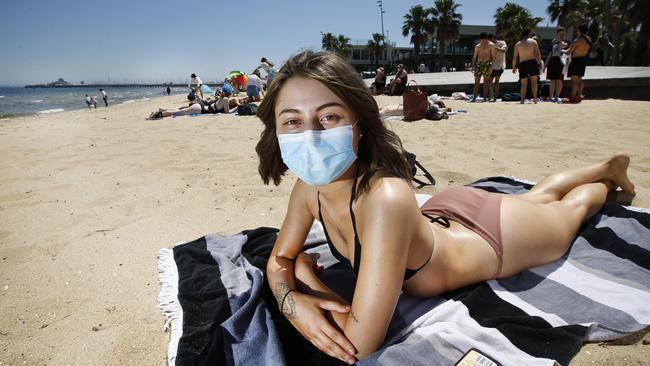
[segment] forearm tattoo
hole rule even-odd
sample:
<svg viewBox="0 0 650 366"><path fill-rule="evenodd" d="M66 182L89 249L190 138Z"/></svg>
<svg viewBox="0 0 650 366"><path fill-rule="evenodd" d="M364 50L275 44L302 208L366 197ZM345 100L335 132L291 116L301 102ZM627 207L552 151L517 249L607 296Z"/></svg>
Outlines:
<svg viewBox="0 0 650 366"><path fill-rule="evenodd" d="M354 312L351 312L350 315L351 319L356 323L360 323L359 319L356 316Z"/></svg>
<svg viewBox="0 0 650 366"><path fill-rule="evenodd" d="M288 319L296 319L296 314L295 303L292 295L290 292L295 290L290 289L287 283L283 282L276 282L275 291L275 297L281 312Z"/></svg>

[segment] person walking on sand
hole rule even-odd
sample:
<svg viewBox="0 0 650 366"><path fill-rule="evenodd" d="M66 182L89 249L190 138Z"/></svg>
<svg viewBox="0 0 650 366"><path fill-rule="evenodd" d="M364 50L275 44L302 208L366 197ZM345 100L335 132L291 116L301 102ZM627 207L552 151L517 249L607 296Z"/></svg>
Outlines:
<svg viewBox="0 0 650 366"><path fill-rule="evenodd" d="M515 45L514 54L512 62L512 72L516 73L519 68L520 89L521 99L521 104L524 103L527 90L528 78L530 78L533 98L533 102L537 104L538 79L541 61L541 55L537 41L529 37L531 33L531 29L524 29L521 34L521 40Z"/></svg>
<svg viewBox="0 0 650 366"><path fill-rule="evenodd" d="M480 41L475 47L473 57L472 56L471 68L474 74L474 78L473 97L471 101L475 103L477 96L481 77L483 77L483 91L482 95L484 99L488 99L488 92L490 88L490 83L492 68L492 64L495 57L495 45L488 41L488 33L482 32L479 37Z"/></svg>
<svg viewBox="0 0 650 366"><path fill-rule="evenodd" d="M506 66L506 56L507 46L506 42L502 40L498 40L496 35L492 34L489 34L488 37L489 42L495 45L494 48L494 59L491 68L492 70L490 76L490 101L496 101L500 92L500 78L504 71Z"/></svg>
<svg viewBox="0 0 650 366"><path fill-rule="evenodd" d="M103 101L105 102L105 106L108 107L108 98L107 94L104 89L102 89L100 88L99 90L102 95Z"/></svg>
<svg viewBox="0 0 650 366"><path fill-rule="evenodd" d="M566 102L570 103L580 103L582 99L584 84L582 80L584 76L589 52L592 42L590 38L587 34L588 28L586 24L578 26L578 37L565 52L571 56L571 60L568 69L568 75L571 79L571 95Z"/></svg>
<svg viewBox="0 0 650 366"><path fill-rule="evenodd" d="M192 89L195 93L195 94L199 94L201 99L203 99L203 92L201 88L203 84L200 78L198 78L196 74L192 73L190 82L187 86Z"/></svg>
<svg viewBox="0 0 650 366"><path fill-rule="evenodd" d="M562 61L563 49L567 47L567 43L565 42L566 32L564 28L560 27L557 31L554 39L551 51L548 56L543 68L542 72L546 71L548 80L550 80L550 91L549 96L552 102L558 102L563 86L564 73L563 75L564 64Z"/></svg>
<svg viewBox="0 0 650 366"><path fill-rule="evenodd" d="M171 94L171 90L170 86L167 86L166 88L166 92L168 96Z"/></svg>

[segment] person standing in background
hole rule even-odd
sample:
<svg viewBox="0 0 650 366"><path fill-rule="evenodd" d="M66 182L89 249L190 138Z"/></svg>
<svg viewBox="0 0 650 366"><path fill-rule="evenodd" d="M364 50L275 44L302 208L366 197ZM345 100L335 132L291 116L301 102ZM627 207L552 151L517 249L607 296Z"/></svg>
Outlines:
<svg viewBox="0 0 650 366"><path fill-rule="evenodd" d="M563 55L562 50L567 47L567 43L565 42L566 32L564 28L560 27L557 31L551 50L544 65L544 69L546 69L547 79L550 80L550 91L549 96L553 102L557 102L562 91L563 87L564 72L563 74L564 65L562 58Z"/></svg>
<svg viewBox="0 0 650 366"><path fill-rule="evenodd" d="M535 104L537 103L538 79L540 73L541 59L541 55L537 41L530 37L531 33L530 29L524 29L521 34L521 40L516 43L512 62L512 72L515 73L519 70L520 89L521 99L520 103L524 104L527 91L528 78L530 78L533 101Z"/></svg>
<svg viewBox="0 0 650 366"><path fill-rule="evenodd" d="M108 107L108 98L107 94L104 89L100 88L99 90L102 95L102 97L105 103L105 106Z"/></svg>
<svg viewBox="0 0 650 366"><path fill-rule="evenodd" d="M592 42L587 33L588 29L587 25L583 24L578 27L578 38L573 42L569 48L563 51L571 56L571 60L569 64L568 75L571 79L571 97L568 98L567 103L580 103L582 99L584 85L583 80L585 73L587 63Z"/></svg>
<svg viewBox="0 0 650 366"><path fill-rule="evenodd" d="M480 41L475 47L471 65L474 76L473 95L472 102L477 101L477 97L481 76L483 79L483 92L482 94L483 100L487 100L490 87L492 67L496 51L494 51L495 45L489 42L487 33L483 32L479 34Z"/></svg>
<svg viewBox="0 0 650 366"><path fill-rule="evenodd" d="M491 81L490 86L490 101L496 101L500 92L500 78L504 71L506 66L506 56L507 46L506 42L502 40L498 40L496 35L492 34L488 34L488 40L495 45L494 50L494 59L491 68L492 70L490 76Z"/></svg>
<svg viewBox="0 0 650 366"><path fill-rule="evenodd" d="M171 89L169 85L166 87L166 92L168 96L171 94Z"/></svg>
<svg viewBox="0 0 650 366"><path fill-rule="evenodd" d="M603 66L609 65L609 55L610 51L614 46L609 40L607 31L603 31L601 36L597 42L597 61Z"/></svg>

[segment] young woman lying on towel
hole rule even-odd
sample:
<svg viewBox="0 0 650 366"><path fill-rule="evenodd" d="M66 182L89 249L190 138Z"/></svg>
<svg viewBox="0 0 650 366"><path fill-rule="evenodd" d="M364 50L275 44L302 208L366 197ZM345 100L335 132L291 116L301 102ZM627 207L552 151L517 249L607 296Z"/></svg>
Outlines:
<svg viewBox="0 0 650 366"><path fill-rule="evenodd" d="M287 213L267 266L268 281L283 313L302 335L327 354L350 363L368 356L381 346L401 291L413 295L427 297L481 281L510 276L526 269L556 260L565 253L582 223L601 208L608 193L618 187L633 194L634 186L627 176L628 155L618 154L599 164L551 175L525 194L514 196L491 193L468 187L451 188L433 197L419 208L411 184L411 174L399 137L381 123L376 102L359 76L344 60L333 54L307 51L290 58L279 72L257 112L265 127L256 149L260 159L259 172L264 182L279 184L287 168L298 177L290 197ZM332 253L340 260L351 263L358 276L352 303L348 304L324 285L317 277L317 257L301 251L314 218L323 224Z"/></svg>

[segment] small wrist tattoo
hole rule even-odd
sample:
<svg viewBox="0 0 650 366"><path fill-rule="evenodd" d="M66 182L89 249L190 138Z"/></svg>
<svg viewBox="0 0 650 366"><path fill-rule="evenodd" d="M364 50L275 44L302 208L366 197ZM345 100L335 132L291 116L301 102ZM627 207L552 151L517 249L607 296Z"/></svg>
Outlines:
<svg viewBox="0 0 650 366"><path fill-rule="evenodd" d="M351 319L356 323L360 323L359 320L354 313L355 312L351 312L350 315Z"/></svg>

